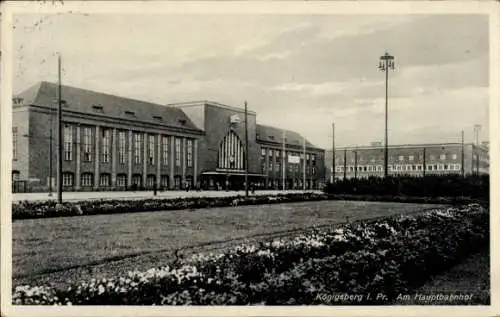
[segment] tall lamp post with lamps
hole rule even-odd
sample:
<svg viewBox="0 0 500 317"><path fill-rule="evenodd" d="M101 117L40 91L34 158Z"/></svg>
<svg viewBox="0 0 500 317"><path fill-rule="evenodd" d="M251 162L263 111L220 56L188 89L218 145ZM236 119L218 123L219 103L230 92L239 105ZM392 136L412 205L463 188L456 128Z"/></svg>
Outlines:
<svg viewBox="0 0 500 317"><path fill-rule="evenodd" d="M385 140L384 163L384 177L387 178L388 174L388 78L389 70L394 70L394 57L387 52L380 57L379 66L379 70L385 72Z"/></svg>

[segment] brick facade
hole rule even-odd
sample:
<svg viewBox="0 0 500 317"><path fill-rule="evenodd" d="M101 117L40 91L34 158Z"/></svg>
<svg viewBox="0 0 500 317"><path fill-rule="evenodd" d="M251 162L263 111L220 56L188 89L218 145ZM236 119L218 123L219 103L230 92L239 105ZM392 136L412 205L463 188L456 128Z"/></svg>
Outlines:
<svg viewBox="0 0 500 317"><path fill-rule="evenodd" d="M436 174L462 174L462 154L463 156L463 170L464 174L476 173L477 168L479 173L489 173L489 160L487 148L477 147L470 143L464 145L463 152L461 144L456 143L440 144L400 145L388 146L388 157L389 175L407 175L418 176ZM343 148L336 148L335 153L335 179L342 179L344 175L344 165L347 169L345 174L346 178L377 176L384 176L384 146L371 147ZM332 181L332 150L327 150L326 157L327 180Z"/></svg>
<svg viewBox="0 0 500 317"><path fill-rule="evenodd" d="M62 176L64 190L90 191L101 190L122 190L134 186L151 189L157 186L174 189L197 185L207 188L221 187L242 188L245 171L241 161L248 155L248 166L249 182L256 187L278 188L278 183L269 186L268 180L281 175L261 164L262 149L281 149L281 143L266 140L264 134L276 133L278 129L257 125L255 112L248 111L248 154L245 142L244 110L207 101L168 105L160 105L64 86L62 90L63 152ZM17 156L13 160L13 178L29 181L31 190L47 190L49 182L49 170L52 165L53 191L57 172L57 115L55 108L56 85L42 82L16 97L16 102L13 106L13 126L16 137ZM324 150L314 147L307 141L307 156L316 158L306 162L306 174L307 188L318 188L324 180ZM287 169L287 188L298 187L298 179L303 180L303 174ZM288 132L295 137L286 144L287 152L293 150L301 153L302 149L297 140L304 139L294 132ZM231 154L231 163L239 167L221 168L221 158L227 159ZM52 158L49 152L52 128ZM231 118L239 122L231 122Z"/></svg>

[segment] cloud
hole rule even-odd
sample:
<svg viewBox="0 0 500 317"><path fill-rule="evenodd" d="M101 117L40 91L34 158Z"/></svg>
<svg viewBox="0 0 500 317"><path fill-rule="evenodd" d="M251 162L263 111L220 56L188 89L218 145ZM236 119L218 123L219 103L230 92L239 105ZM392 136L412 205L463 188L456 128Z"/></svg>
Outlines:
<svg viewBox="0 0 500 317"><path fill-rule="evenodd" d="M242 106L244 100L248 100L250 108L257 112L259 122L295 130L305 135L314 143L326 147L331 144L331 121L335 120L337 127L337 144L363 144L383 137L385 80L384 74L377 69L379 56L387 49L396 59L396 70L389 76L391 142L431 142L455 136L458 129L480 122L487 132L489 71L488 18L480 15L393 15L389 16L305 15L133 15L64 15L44 17L45 23L32 27L42 16L19 16L14 33L15 61L14 88L19 91L40 80L57 81L57 60L53 52L62 51L64 72L62 83L164 104L182 101L209 99L236 106Z"/></svg>

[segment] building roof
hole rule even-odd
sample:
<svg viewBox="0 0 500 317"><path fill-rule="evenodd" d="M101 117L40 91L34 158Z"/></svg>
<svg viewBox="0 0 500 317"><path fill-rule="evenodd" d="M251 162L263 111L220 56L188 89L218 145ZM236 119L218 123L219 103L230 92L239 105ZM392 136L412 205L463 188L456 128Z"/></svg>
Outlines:
<svg viewBox="0 0 500 317"><path fill-rule="evenodd" d="M438 147L461 146L461 143L455 142L457 143L437 143L415 144L402 144L388 145L388 149L408 149L417 148L430 147L428 148ZM384 149L384 145L377 146L369 145L361 145L363 146L337 147L336 146L336 150L345 150L343 149L352 150L371 150ZM464 145L471 145L470 141L469 143L464 143ZM332 151L331 148L326 151Z"/></svg>
<svg viewBox="0 0 500 317"><path fill-rule="evenodd" d="M283 131L284 133L285 131L286 145L303 146L304 137L299 134L299 133L292 131L264 125L257 124L256 128L257 140L262 141L273 143L282 144ZM316 146L307 140L306 141L306 147L320 149L320 148Z"/></svg>
<svg viewBox="0 0 500 317"><path fill-rule="evenodd" d="M217 102L208 100L200 100L198 101L192 101L184 102L170 103L166 105L169 106L182 108L185 108L194 106L198 106L203 105L212 106L225 109L241 112L244 112L244 105L240 107L231 106ZM254 111L247 109L247 113L250 115L256 115L255 111Z"/></svg>
<svg viewBox="0 0 500 317"><path fill-rule="evenodd" d="M123 119L141 121L183 129L195 130L201 132L180 108L167 106L98 92L63 85L61 92L61 99L65 101L65 105L63 109L66 109L82 113L89 113ZM19 104L26 105L48 106L56 104L57 90L57 84L42 81L16 96L16 98L22 98Z"/></svg>

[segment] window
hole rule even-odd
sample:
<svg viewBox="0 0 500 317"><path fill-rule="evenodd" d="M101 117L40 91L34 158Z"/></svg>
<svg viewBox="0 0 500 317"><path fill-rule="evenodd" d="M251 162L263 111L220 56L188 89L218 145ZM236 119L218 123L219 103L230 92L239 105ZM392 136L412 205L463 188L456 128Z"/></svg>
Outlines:
<svg viewBox="0 0 500 317"><path fill-rule="evenodd" d="M99 113L103 113L103 108L104 107L95 105L92 107L94 112Z"/></svg>
<svg viewBox="0 0 500 317"><path fill-rule="evenodd" d="M134 174L132 177L132 185L141 186L142 182L142 176L139 174Z"/></svg>
<svg viewBox="0 0 500 317"><path fill-rule="evenodd" d="M271 149L269 149L268 152L269 157L272 157L273 155L273 150Z"/></svg>
<svg viewBox="0 0 500 317"><path fill-rule="evenodd" d="M118 133L119 143L118 156L120 165L121 164L125 164L125 150L126 146L125 131L121 131Z"/></svg>
<svg viewBox="0 0 500 317"><path fill-rule="evenodd" d="M135 133L134 136L134 160L135 164L140 164L141 162L141 134L137 133Z"/></svg>
<svg viewBox="0 0 500 317"><path fill-rule="evenodd" d="M167 175L161 175L160 181L160 185L165 188L169 188L169 176Z"/></svg>
<svg viewBox="0 0 500 317"><path fill-rule="evenodd" d="M12 179L13 181L17 181L20 180L20 172L18 171L13 170L12 173Z"/></svg>
<svg viewBox="0 0 500 317"><path fill-rule="evenodd" d="M154 175L148 175L147 178L147 187L150 188L154 188L154 187L156 183L156 176Z"/></svg>
<svg viewBox="0 0 500 317"><path fill-rule="evenodd" d="M155 155L155 136L153 135L149 135L148 138L149 142L148 143L148 161L150 165L154 165L155 161L154 159Z"/></svg>
<svg viewBox="0 0 500 317"><path fill-rule="evenodd" d="M187 166L190 167L192 166L193 162L193 141L189 139L187 141Z"/></svg>
<svg viewBox="0 0 500 317"><path fill-rule="evenodd" d="M420 165L417 165L417 170L420 171L422 170L422 165L418 164Z"/></svg>
<svg viewBox="0 0 500 317"><path fill-rule="evenodd" d="M367 169L367 166L364 166L363 168L363 172L364 170L366 173Z"/></svg>
<svg viewBox="0 0 500 317"><path fill-rule="evenodd" d="M108 129L103 129L102 132L102 162L105 163L109 163L110 157L110 139L111 137L110 132L112 132Z"/></svg>
<svg viewBox="0 0 500 317"><path fill-rule="evenodd" d="M168 165L169 156L168 141L168 137L166 136L162 136L162 151L163 163L164 165Z"/></svg>
<svg viewBox="0 0 500 317"><path fill-rule="evenodd" d="M409 161L414 161L414 156L412 155L409 156Z"/></svg>
<svg viewBox="0 0 500 317"><path fill-rule="evenodd" d="M181 187L181 176L178 176L178 175L174 177L174 181L175 187L176 189L180 189Z"/></svg>
<svg viewBox="0 0 500 317"><path fill-rule="evenodd" d="M176 166L181 166L181 142L180 138L175 138L175 158Z"/></svg>
<svg viewBox="0 0 500 317"><path fill-rule="evenodd" d="M90 127L84 127L83 132L83 139L84 155L83 160L87 162L91 162L92 160L92 128Z"/></svg>
<svg viewBox="0 0 500 317"><path fill-rule="evenodd" d="M162 121L164 119L160 116L153 116L153 119L158 121Z"/></svg>
<svg viewBox="0 0 500 317"><path fill-rule="evenodd" d="M309 154L306 154L306 160L309 160L310 157Z"/></svg>
<svg viewBox="0 0 500 317"><path fill-rule="evenodd" d="M445 160L446 159L446 155L445 154L441 154L440 156L440 160Z"/></svg>
<svg viewBox="0 0 500 317"><path fill-rule="evenodd" d="M93 174L91 173L83 173L81 177L81 185L84 187L91 187L93 184Z"/></svg>
<svg viewBox="0 0 500 317"><path fill-rule="evenodd" d="M399 158L399 161L403 161L404 160L404 156L399 156L398 160Z"/></svg>
<svg viewBox="0 0 500 317"><path fill-rule="evenodd" d="M121 187L126 187L127 185L127 175L125 174L118 174L117 177L116 182L116 186Z"/></svg>
<svg viewBox="0 0 500 317"><path fill-rule="evenodd" d="M457 154L452 154L452 159L455 160L457 159Z"/></svg>
<svg viewBox="0 0 500 317"><path fill-rule="evenodd" d="M269 162L269 170L272 171L273 169L273 163L271 162Z"/></svg>
<svg viewBox="0 0 500 317"><path fill-rule="evenodd" d="M68 125L64 125L64 159L68 161L72 160L72 145L73 141L72 126Z"/></svg>
<svg viewBox="0 0 500 317"><path fill-rule="evenodd" d="M417 168L416 165L412 165L412 169L414 172Z"/></svg>
<svg viewBox="0 0 500 317"><path fill-rule="evenodd" d="M312 167L312 175L316 175L316 168L314 167Z"/></svg>
<svg viewBox="0 0 500 317"><path fill-rule="evenodd" d="M444 164L443 168L444 166L444 170L448 170L448 164Z"/></svg>
<svg viewBox="0 0 500 317"><path fill-rule="evenodd" d="M109 187L110 185L110 174L104 173L100 175L99 185L102 187Z"/></svg>
<svg viewBox="0 0 500 317"><path fill-rule="evenodd" d="M262 163L261 161L261 170L262 172L266 172L266 164L264 160Z"/></svg>
<svg viewBox="0 0 500 317"><path fill-rule="evenodd" d="M266 155L266 150L267 149L263 148L261 150L261 155L264 156Z"/></svg>
<svg viewBox="0 0 500 317"><path fill-rule="evenodd" d="M18 130L17 127L13 127L12 131L13 135L13 159L17 159L17 142L18 142L17 138L18 134Z"/></svg>
<svg viewBox="0 0 500 317"><path fill-rule="evenodd" d="M125 111L125 115L129 116L130 117L135 117L135 113L131 111Z"/></svg>
<svg viewBox="0 0 500 317"><path fill-rule="evenodd" d="M62 175L63 181L63 186L67 187L69 186L73 186L73 173L68 172L64 172Z"/></svg>

